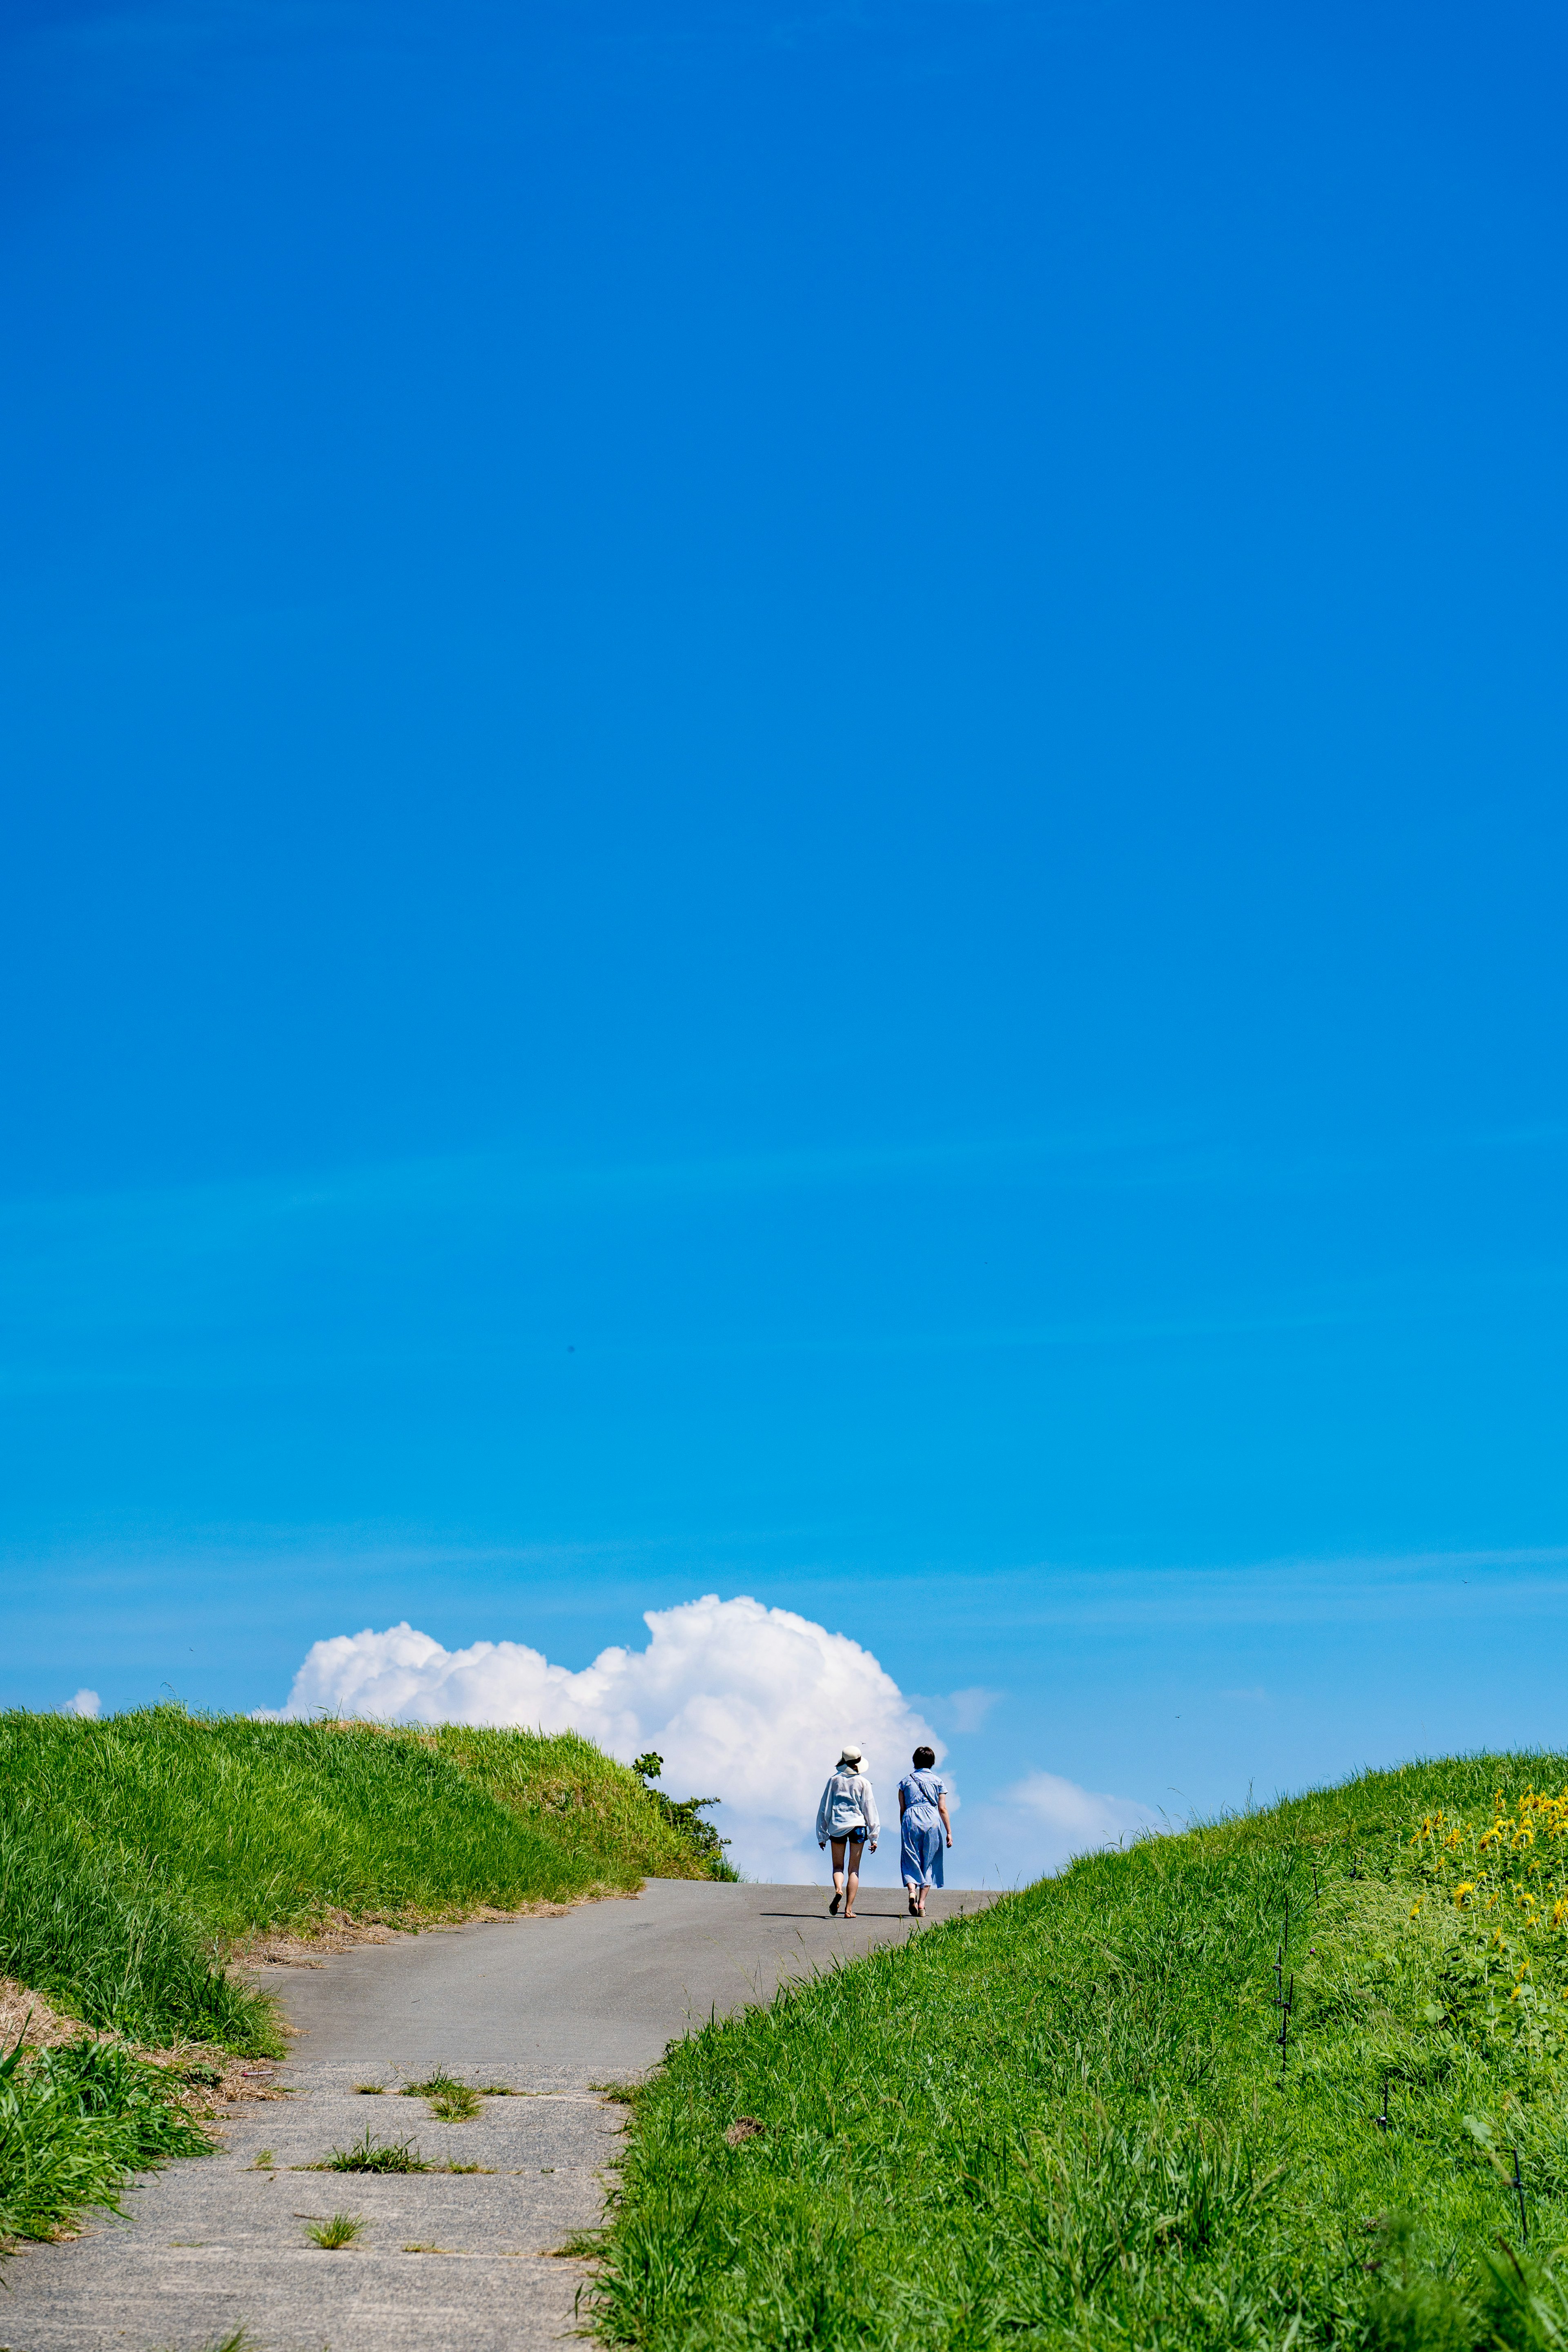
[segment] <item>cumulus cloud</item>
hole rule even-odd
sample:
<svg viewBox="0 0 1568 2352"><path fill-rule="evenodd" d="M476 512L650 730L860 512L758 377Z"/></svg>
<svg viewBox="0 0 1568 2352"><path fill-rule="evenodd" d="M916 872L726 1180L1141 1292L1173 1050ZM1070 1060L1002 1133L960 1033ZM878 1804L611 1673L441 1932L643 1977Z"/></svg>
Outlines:
<svg viewBox="0 0 1568 2352"><path fill-rule="evenodd" d="M931 1727L868 1649L801 1616L747 1599L709 1596L667 1610L644 1612L650 1638L646 1649L608 1648L580 1672L556 1665L524 1643L481 1641L452 1653L408 1624L319 1641L300 1668L283 1714L291 1718L325 1715L423 1723L450 1722L579 1730L625 1761L651 1748L666 1759L662 1784L676 1794L718 1795L724 1802L720 1826L738 1866L753 1877L799 1881L816 1877L820 1867L812 1828L823 1782L846 1740L860 1745L892 1831L884 1840L881 1876L897 1878L896 1782L921 1740L942 1748Z"/></svg>
<svg viewBox="0 0 1568 2352"><path fill-rule="evenodd" d="M100 1711L100 1701L99 1692L84 1687L78 1690L61 1710L65 1714L90 1720L97 1720Z"/></svg>

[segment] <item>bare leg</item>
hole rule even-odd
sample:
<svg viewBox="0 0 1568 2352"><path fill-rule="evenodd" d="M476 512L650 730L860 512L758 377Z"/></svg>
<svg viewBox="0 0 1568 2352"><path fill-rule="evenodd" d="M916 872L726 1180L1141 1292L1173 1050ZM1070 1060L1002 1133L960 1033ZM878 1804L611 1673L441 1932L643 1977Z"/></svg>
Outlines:
<svg viewBox="0 0 1568 2352"><path fill-rule="evenodd" d="M845 1885L846 1839L834 1837L831 1841L831 1854L833 1868L834 1894L834 1908L836 1911L843 1896Z"/></svg>
<svg viewBox="0 0 1568 2352"><path fill-rule="evenodd" d="M847 1895L844 1915L847 1919L852 1916L858 1888L858 1874L862 1848L861 1841L848 1840L847 1844Z"/></svg>

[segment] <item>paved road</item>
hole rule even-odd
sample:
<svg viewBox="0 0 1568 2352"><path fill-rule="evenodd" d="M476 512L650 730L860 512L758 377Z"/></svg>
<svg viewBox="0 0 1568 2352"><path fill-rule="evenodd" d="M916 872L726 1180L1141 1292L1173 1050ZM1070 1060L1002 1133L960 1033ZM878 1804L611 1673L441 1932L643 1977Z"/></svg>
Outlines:
<svg viewBox="0 0 1568 2352"><path fill-rule="evenodd" d="M283 2075L290 2099L233 2110L222 2154L148 2177L128 2198L126 2222L94 2221L85 2243L32 2251L7 2265L0 2295L0 2352L203 2352L241 2325L263 2352L537 2352L569 2335L584 2266L551 2251L597 2218L625 2111L596 2089L657 2064L668 2042L711 2014L769 1997L782 1980L910 1932L900 1897L872 1890L849 1925L828 1918L816 1889L658 1881L635 1899L586 1905L563 1916L485 1924L354 1948L313 1969L274 1968L257 1972L300 2032ZM474 2168L376 2177L309 2169L368 2129L378 2141L412 2139L426 2162ZM475 2084L506 2085L471 2122L443 2124L399 2086L440 2064ZM326 2253L307 2240L308 2219L342 2210L366 2226L353 2249ZM990 1896L952 1891L931 1898L933 1918L983 1906Z"/></svg>

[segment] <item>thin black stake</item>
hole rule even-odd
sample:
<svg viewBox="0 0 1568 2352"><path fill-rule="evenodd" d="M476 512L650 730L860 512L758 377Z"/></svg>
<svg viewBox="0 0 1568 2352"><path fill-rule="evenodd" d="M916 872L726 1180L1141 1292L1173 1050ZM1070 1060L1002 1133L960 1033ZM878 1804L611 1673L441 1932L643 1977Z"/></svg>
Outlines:
<svg viewBox="0 0 1568 2352"><path fill-rule="evenodd" d="M1520 2167L1518 2147L1516 2144L1513 2148L1514 2168L1511 2186L1517 2196L1520 2215L1522 2244L1528 2246L1528 2224L1522 2182Z"/></svg>
<svg viewBox="0 0 1568 2352"><path fill-rule="evenodd" d="M1281 2076L1283 2080L1287 2063L1289 2026L1293 1999L1293 1973L1289 1979L1289 1992L1279 2004L1282 2011L1280 2029L1278 2038L1281 2053Z"/></svg>

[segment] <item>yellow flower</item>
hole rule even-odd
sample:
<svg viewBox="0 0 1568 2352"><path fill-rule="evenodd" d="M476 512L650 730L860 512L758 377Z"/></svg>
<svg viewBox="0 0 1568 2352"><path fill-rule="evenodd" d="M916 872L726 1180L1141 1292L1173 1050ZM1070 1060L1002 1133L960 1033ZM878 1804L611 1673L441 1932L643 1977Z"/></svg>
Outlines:
<svg viewBox="0 0 1568 2352"><path fill-rule="evenodd" d="M1550 1916L1550 1924L1553 1928L1561 1927L1568 1916L1568 1896L1560 1897L1553 1906ZM1568 1993L1563 1997L1568 1998Z"/></svg>
<svg viewBox="0 0 1568 2352"><path fill-rule="evenodd" d="M1411 1908L1408 1916L1412 1920L1418 1916L1421 1909L1421 1904L1418 1900Z"/></svg>
<svg viewBox="0 0 1568 2352"><path fill-rule="evenodd" d="M1466 1881L1459 1884L1454 1891L1454 1900L1458 1908L1468 1908L1468 1899L1476 1893L1476 1882Z"/></svg>

